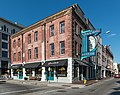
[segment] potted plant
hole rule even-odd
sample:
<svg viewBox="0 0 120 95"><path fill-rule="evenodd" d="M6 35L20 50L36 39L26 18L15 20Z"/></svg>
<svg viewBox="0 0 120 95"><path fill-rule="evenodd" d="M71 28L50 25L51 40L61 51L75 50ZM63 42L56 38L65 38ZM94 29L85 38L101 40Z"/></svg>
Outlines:
<svg viewBox="0 0 120 95"><path fill-rule="evenodd" d="M24 80L28 80L28 78L26 77L24 77Z"/></svg>
<svg viewBox="0 0 120 95"><path fill-rule="evenodd" d="M39 75L41 74L37 75L37 80L40 81L41 81L41 75Z"/></svg>

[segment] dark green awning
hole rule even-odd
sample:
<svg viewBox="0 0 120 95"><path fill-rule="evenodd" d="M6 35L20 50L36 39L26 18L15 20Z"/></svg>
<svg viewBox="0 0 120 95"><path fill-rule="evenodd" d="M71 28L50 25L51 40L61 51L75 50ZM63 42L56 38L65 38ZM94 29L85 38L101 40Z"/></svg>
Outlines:
<svg viewBox="0 0 120 95"><path fill-rule="evenodd" d="M16 65L12 65L11 68L12 69L16 69L22 67L22 64L14 64Z"/></svg>
<svg viewBox="0 0 120 95"><path fill-rule="evenodd" d="M80 60L76 60L74 61L80 65L84 66L88 66L86 63Z"/></svg>
<svg viewBox="0 0 120 95"><path fill-rule="evenodd" d="M54 67L59 66L67 66L68 64L68 60L66 59L62 59L64 60L58 60L50 61L46 61L43 65L43 67L47 67L54 66Z"/></svg>
<svg viewBox="0 0 120 95"><path fill-rule="evenodd" d="M24 68L36 68L41 67L41 62L37 62L35 63L28 63L24 64Z"/></svg>

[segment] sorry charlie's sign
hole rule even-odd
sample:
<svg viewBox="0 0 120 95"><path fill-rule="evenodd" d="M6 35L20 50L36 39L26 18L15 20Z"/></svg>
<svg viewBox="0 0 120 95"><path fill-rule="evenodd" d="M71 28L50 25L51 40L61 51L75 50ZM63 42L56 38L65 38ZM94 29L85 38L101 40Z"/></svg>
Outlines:
<svg viewBox="0 0 120 95"><path fill-rule="evenodd" d="M96 54L96 44L97 46L96 40L97 36L101 33L101 30L84 30L86 31L81 31L82 43L82 48L81 59L83 59L91 56L95 56Z"/></svg>

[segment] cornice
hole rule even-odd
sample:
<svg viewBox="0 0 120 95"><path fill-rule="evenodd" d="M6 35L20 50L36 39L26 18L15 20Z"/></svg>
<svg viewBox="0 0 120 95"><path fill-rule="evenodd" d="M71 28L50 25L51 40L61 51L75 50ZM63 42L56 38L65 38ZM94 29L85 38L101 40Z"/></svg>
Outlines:
<svg viewBox="0 0 120 95"><path fill-rule="evenodd" d="M44 25L44 24L52 21L57 19L61 17L69 14L72 13L72 6L68 8L63 10L48 17L33 24L27 27L16 33L11 36L11 38L14 38L25 33L38 27Z"/></svg>

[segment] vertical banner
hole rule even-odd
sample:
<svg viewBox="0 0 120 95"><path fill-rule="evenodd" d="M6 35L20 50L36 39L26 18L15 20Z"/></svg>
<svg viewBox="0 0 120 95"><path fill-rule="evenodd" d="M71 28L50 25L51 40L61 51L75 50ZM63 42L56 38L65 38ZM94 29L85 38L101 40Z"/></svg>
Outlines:
<svg viewBox="0 0 120 95"><path fill-rule="evenodd" d="M81 31L82 43L82 47L81 60L88 57L93 56L97 55L96 54L96 48L97 42L96 44L97 41L96 40L97 36L101 33L101 30L84 30L86 31Z"/></svg>

